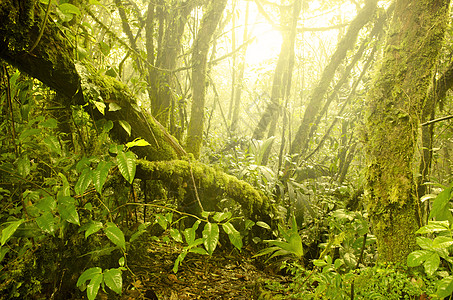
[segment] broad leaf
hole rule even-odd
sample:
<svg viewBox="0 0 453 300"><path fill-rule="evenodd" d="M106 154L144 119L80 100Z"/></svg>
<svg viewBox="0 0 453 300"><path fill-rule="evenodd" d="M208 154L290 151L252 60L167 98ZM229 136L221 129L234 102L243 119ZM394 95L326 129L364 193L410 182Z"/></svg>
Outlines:
<svg viewBox="0 0 453 300"><path fill-rule="evenodd" d="M269 229L270 231L271 227L266 223L261 221L257 221L259 222L256 222L256 225L266 229Z"/></svg>
<svg viewBox="0 0 453 300"><path fill-rule="evenodd" d="M451 237L445 236L437 236L433 241L433 247L435 248L442 249L446 249L453 245L453 240Z"/></svg>
<svg viewBox="0 0 453 300"><path fill-rule="evenodd" d="M86 238L92 234L96 233L97 232L101 229L102 229L103 225L101 222L97 221L91 221L88 227L85 232L85 238Z"/></svg>
<svg viewBox="0 0 453 300"><path fill-rule="evenodd" d="M228 223L222 224L223 231L224 230L227 234L231 243L239 250L241 250L242 246L243 246L242 239L240 232L236 230L232 223L226 222Z"/></svg>
<svg viewBox="0 0 453 300"><path fill-rule="evenodd" d="M178 242L182 243L183 241L182 236L179 230L175 229L176 228L171 228L170 231L170 236L177 242Z"/></svg>
<svg viewBox="0 0 453 300"><path fill-rule="evenodd" d="M49 211L45 211L40 217L36 218L36 222L40 229L41 229L45 232L51 234L53 234L55 230L55 225L54 218L53 214Z"/></svg>
<svg viewBox="0 0 453 300"><path fill-rule="evenodd" d="M94 267L86 270L79 276L76 286L79 287L85 284L87 280L91 280L95 275L100 274L102 273L102 269L98 267Z"/></svg>
<svg viewBox="0 0 453 300"><path fill-rule="evenodd" d="M432 252L427 258L424 264L425 271L429 276L433 275L436 270L438 269L440 262L440 258L438 254L434 252Z"/></svg>
<svg viewBox="0 0 453 300"><path fill-rule="evenodd" d="M111 162L100 161L96 169L92 173L92 177L93 183L97 192L101 194L103 186L106 181L111 166Z"/></svg>
<svg viewBox="0 0 453 300"><path fill-rule="evenodd" d="M146 146L150 145L147 141L143 139L138 139L138 138L134 140L134 141L126 143L126 147L129 148L131 148L135 146Z"/></svg>
<svg viewBox="0 0 453 300"><path fill-rule="evenodd" d="M26 220L22 219L21 219L13 222L11 222L11 224L2 230L1 238L0 242L2 247L7 241L15 232L20 225Z"/></svg>
<svg viewBox="0 0 453 300"><path fill-rule="evenodd" d="M80 16L81 13L78 7L72 4L68 3L63 3L59 5L59 9L64 13L67 14L73 14L79 16Z"/></svg>
<svg viewBox="0 0 453 300"><path fill-rule="evenodd" d="M202 222L199 220L197 220L191 228L188 228L183 231L183 233L187 243L190 245L192 245L195 241L196 233L196 229L197 231L199 224Z"/></svg>
<svg viewBox="0 0 453 300"><path fill-rule="evenodd" d="M109 239L112 242L117 246L125 250L126 247L124 234L123 233L114 223L109 222L108 221L107 226L104 230L104 231L106 235Z"/></svg>
<svg viewBox="0 0 453 300"><path fill-rule="evenodd" d="M92 171L88 168L84 168L75 186L75 192L77 195L81 195L84 194L84 193L92 181Z"/></svg>
<svg viewBox="0 0 453 300"><path fill-rule="evenodd" d="M437 288L436 295L441 299L445 298L446 297L450 297L453 292L453 276L449 276L444 278L439 282L437 284Z"/></svg>
<svg viewBox="0 0 453 300"><path fill-rule="evenodd" d="M205 248L209 254L211 256L216 247L218 243L219 239L219 229L217 224L209 222L205 224L202 234L203 236L203 240Z"/></svg>
<svg viewBox="0 0 453 300"><path fill-rule="evenodd" d="M131 126L127 121L123 120L120 120L118 121L119 123L129 136L131 135Z"/></svg>
<svg viewBox="0 0 453 300"><path fill-rule="evenodd" d="M90 282L87 286L87 295L89 300L93 300L95 299L97 295L101 284L103 280L103 273L94 275Z"/></svg>
<svg viewBox="0 0 453 300"><path fill-rule="evenodd" d="M228 211L226 212L216 212L213 217L213 220L217 222L221 222L227 219L231 218L232 214L232 213Z"/></svg>
<svg viewBox="0 0 453 300"><path fill-rule="evenodd" d="M441 224L435 223L431 223L430 221L430 223L422 227L418 230L415 232L418 234L427 234L431 233L444 231L448 230L448 221L447 223L447 227L446 227Z"/></svg>
<svg viewBox="0 0 453 300"><path fill-rule="evenodd" d="M418 250L410 253L407 258L407 265L410 267L415 267L420 265L429 257L432 252L425 250Z"/></svg>
<svg viewBox="0 0 453 300"><path fill-rule="evenodd" d="M110 269L104 272L104 281L107 286L112 290L118 294L121 294L122 288L122 272L118 269Z"/></svg>
<svg viewBox="0 0 453 300"><path fill-rule="evenodd" d="M39 202L35 204L35 208L36 207L42 211L45 212L50 212L56 209L56 201L52 196L48 196L39 200Z"/></svg>
<svg viewBox="0 0 453 300"><path fill-rule="evenodd" d="M451 188L445 188L435 199L432 208L430 212L429 218L434 218L439 221L448 220L449 220L451 224L453 219L451 212L449 210L449 202L451 198Z"/></svg>
<svg viewBox="0 0 453 300"><path fill-rule="evenodd" d="M424 237L416 237L416 241L417 243L422 249L427 250L434 251L433 242L431 239Z"/></svg>
<svg viewBox="0 0 453 300"><path fill-rule="evenodd" d="M80 225L79 218L75 204L74 205L75 201L74 198L70 197L59 197L58 200L58 204L57 208L59 213L62 220L78 225Z"/></svg>
<svg viewBox="0 0 453 300"><path fill-rule="evenodd" d="M183 261L187 254L187 249L184 249L178 256L174 263L174 265L172 270L175 274L176 273L178 272L179 266L182 262Z"/></svg>
<svg viewBox="0 0 453 300"><path fill-rule="evenodd" d="M125 152L121 151L122 152L118 152L117 159L118 168L125 179L131 184L135 176L136 168L136 159L134 153L133 153L129 151Z"/></svg>
<svg viewBox="0 0 453 300"><path fill-rule="evenodd" d="M56 136L47 136L43 140L47 147L50 151L51 153L55 153L59 155L63 154L62 153L62 151L60 143Z"/></svg>

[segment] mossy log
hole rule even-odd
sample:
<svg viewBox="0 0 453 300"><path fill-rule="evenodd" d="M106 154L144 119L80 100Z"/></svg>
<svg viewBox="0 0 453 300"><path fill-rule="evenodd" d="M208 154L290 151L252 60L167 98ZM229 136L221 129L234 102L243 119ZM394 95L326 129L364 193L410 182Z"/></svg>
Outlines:
<svg viewBox="0 0 453 300"><path fill-rule="evenodd" d="M224 198L232 199L240 205L246 217L254 221L263 221L271 225L271 220L276 218L276 210L270 199L262 192L257 190L249 184L235 177L215 168L196 161L179 160L165 161L154 161L138 160L137 176L143 180L150 179L163 181L171 188L178 192L179 196L183 196L187 189L192 189L194 185L198 188L202 187L203 191L203 197L199 197L204 209L209 211L211 207L215 207L218 201Z"/></svg>

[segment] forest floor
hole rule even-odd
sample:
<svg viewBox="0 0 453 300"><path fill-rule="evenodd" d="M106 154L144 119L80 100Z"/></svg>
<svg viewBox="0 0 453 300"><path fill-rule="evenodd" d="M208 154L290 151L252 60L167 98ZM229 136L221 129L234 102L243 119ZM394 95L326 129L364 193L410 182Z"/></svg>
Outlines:
<svg viewBox="0 0 453 300"><path fill-rule="evenodd" d="M140 243L140 249L129 260L128 264L135 276L129 278L128 286L121 299L147 299L156 300L199 299L283 299L284 295L268 290L266 286L268 282L277 282L284 285L288 278L278 274L270 268L259 268L250 251L244 249L240 252L235 250L227 252L217 248L212 256L189 253L180 266L176 274L172 271L174 263L179 254L183 250L181 246L172 242L166 243L161 241L150 240Z"/></svg>

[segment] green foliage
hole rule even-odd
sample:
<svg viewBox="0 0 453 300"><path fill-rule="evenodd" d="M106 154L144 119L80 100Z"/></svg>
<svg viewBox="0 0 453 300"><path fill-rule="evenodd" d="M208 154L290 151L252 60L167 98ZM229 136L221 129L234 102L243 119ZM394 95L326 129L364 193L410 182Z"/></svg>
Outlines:
<svg viewBox="0 0 453 300"><path fill-rule="evenodd" d="M242 237L240 233L231 222L232 220L232 216L231 212L210 212L204 211L201 216L205 218L196 220L192 227L185 229L181 232L173 227L170 231L171 237L177 242L183 242L183 236L186 244L174 263L173 272L177 273L180 265L188 253L194 253L211 256L219 243L220 227L227 234L230 242L236 249L241 250L243 245L242 241ZM201 222L205 222L201 237L197 239L197 231Z"/></svg>
<svg viewBox="0 0 453 300"><path fill-rule="evenodd" d="M449 271L453 266L453 258L452 253L453 237L452 233L453 227L453 218L450 209L450 201L452 197L451 186L445 189L435 197L429 217L434 219L419 229L416 233L423 236L418 236L416 239L418 246L422 249L414 251L407 256L407 265L410 267L417 267L422 265L426 274L429 276L437 275L442 279L436 283L436 296L441 298L449 296L453 294L453 278ZM449 265L448 269L444 269L442 262Z"/></svg>
<svg viewBox="0 0 453 300"><path fill-rule="evenodd" d="M271 254L270 259L277 256L283 256L294 255L298 260L302 259L304 254L302 240L299 234L297 225L295 217L293 215L292 222L292 228L286 229L279 224L278 227L280 236L281 234L281 239L275 240L263 240L271 246L262 250L253 257L258 257L264 255Z"/></svg>

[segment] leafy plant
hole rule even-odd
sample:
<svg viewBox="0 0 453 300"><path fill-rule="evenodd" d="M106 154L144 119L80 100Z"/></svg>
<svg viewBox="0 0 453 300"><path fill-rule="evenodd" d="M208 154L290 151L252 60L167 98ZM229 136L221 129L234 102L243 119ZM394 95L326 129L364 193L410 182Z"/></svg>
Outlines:
<svg viewBox="0 0 453 300"><path fill-rule="evenodd" d="M443 278L436 285L437 290L436 295L441 298L449 296L453 293L453 276L444 270L439 270L441 263L441 258L445 262L449 264L449 271L453 266L453 258L451 254L453 239L452 231L453 227L453 217L450 208L450 201L452 197L452 186L446 188L435 197L429 217L435 219L419 229L416 233L422 235L427 235L416 237L416 241L421 250L414 251L407 256L407 265L410 267L415 267L423 265L425 271L428 276L432 276L436 273Z"/></svg>
<svg viewBox="0 0 453 300"><path fill-rule="evenodd" d="M230 221L232 216L231 212L211 212L203 211L202 215L205 219L198 219L191 228L187 228L181 233L176 229L171 229L170 233L174 240L178 242L183 242L183 236L187 244L174 262L173 272L177 273L180 265L188 253L194 253L211 256L219 243L220 227L227 234L230 241L239 251L243 247L241 234ZM197 230L202 221L205 222L203 229L201 238L197 238ZM212 221L208 221L210 217L212 217Z"/></svg>
<svg viewBox="0 0 453 300"><path fill-rule="evenodd" d="M281 239L269 240L264 240L264 242L269 244L270 246L264 249L257 253L254 257L257 257L269 254L271 254L270 259L277 256L286 256L290 255L294 256L299 260L303 258L304 252L303 247L302 240L299 234L296 219L293 214L292 221L292 225L289 229L285 229L282 225L278 224L278 229Z"/></svg>

